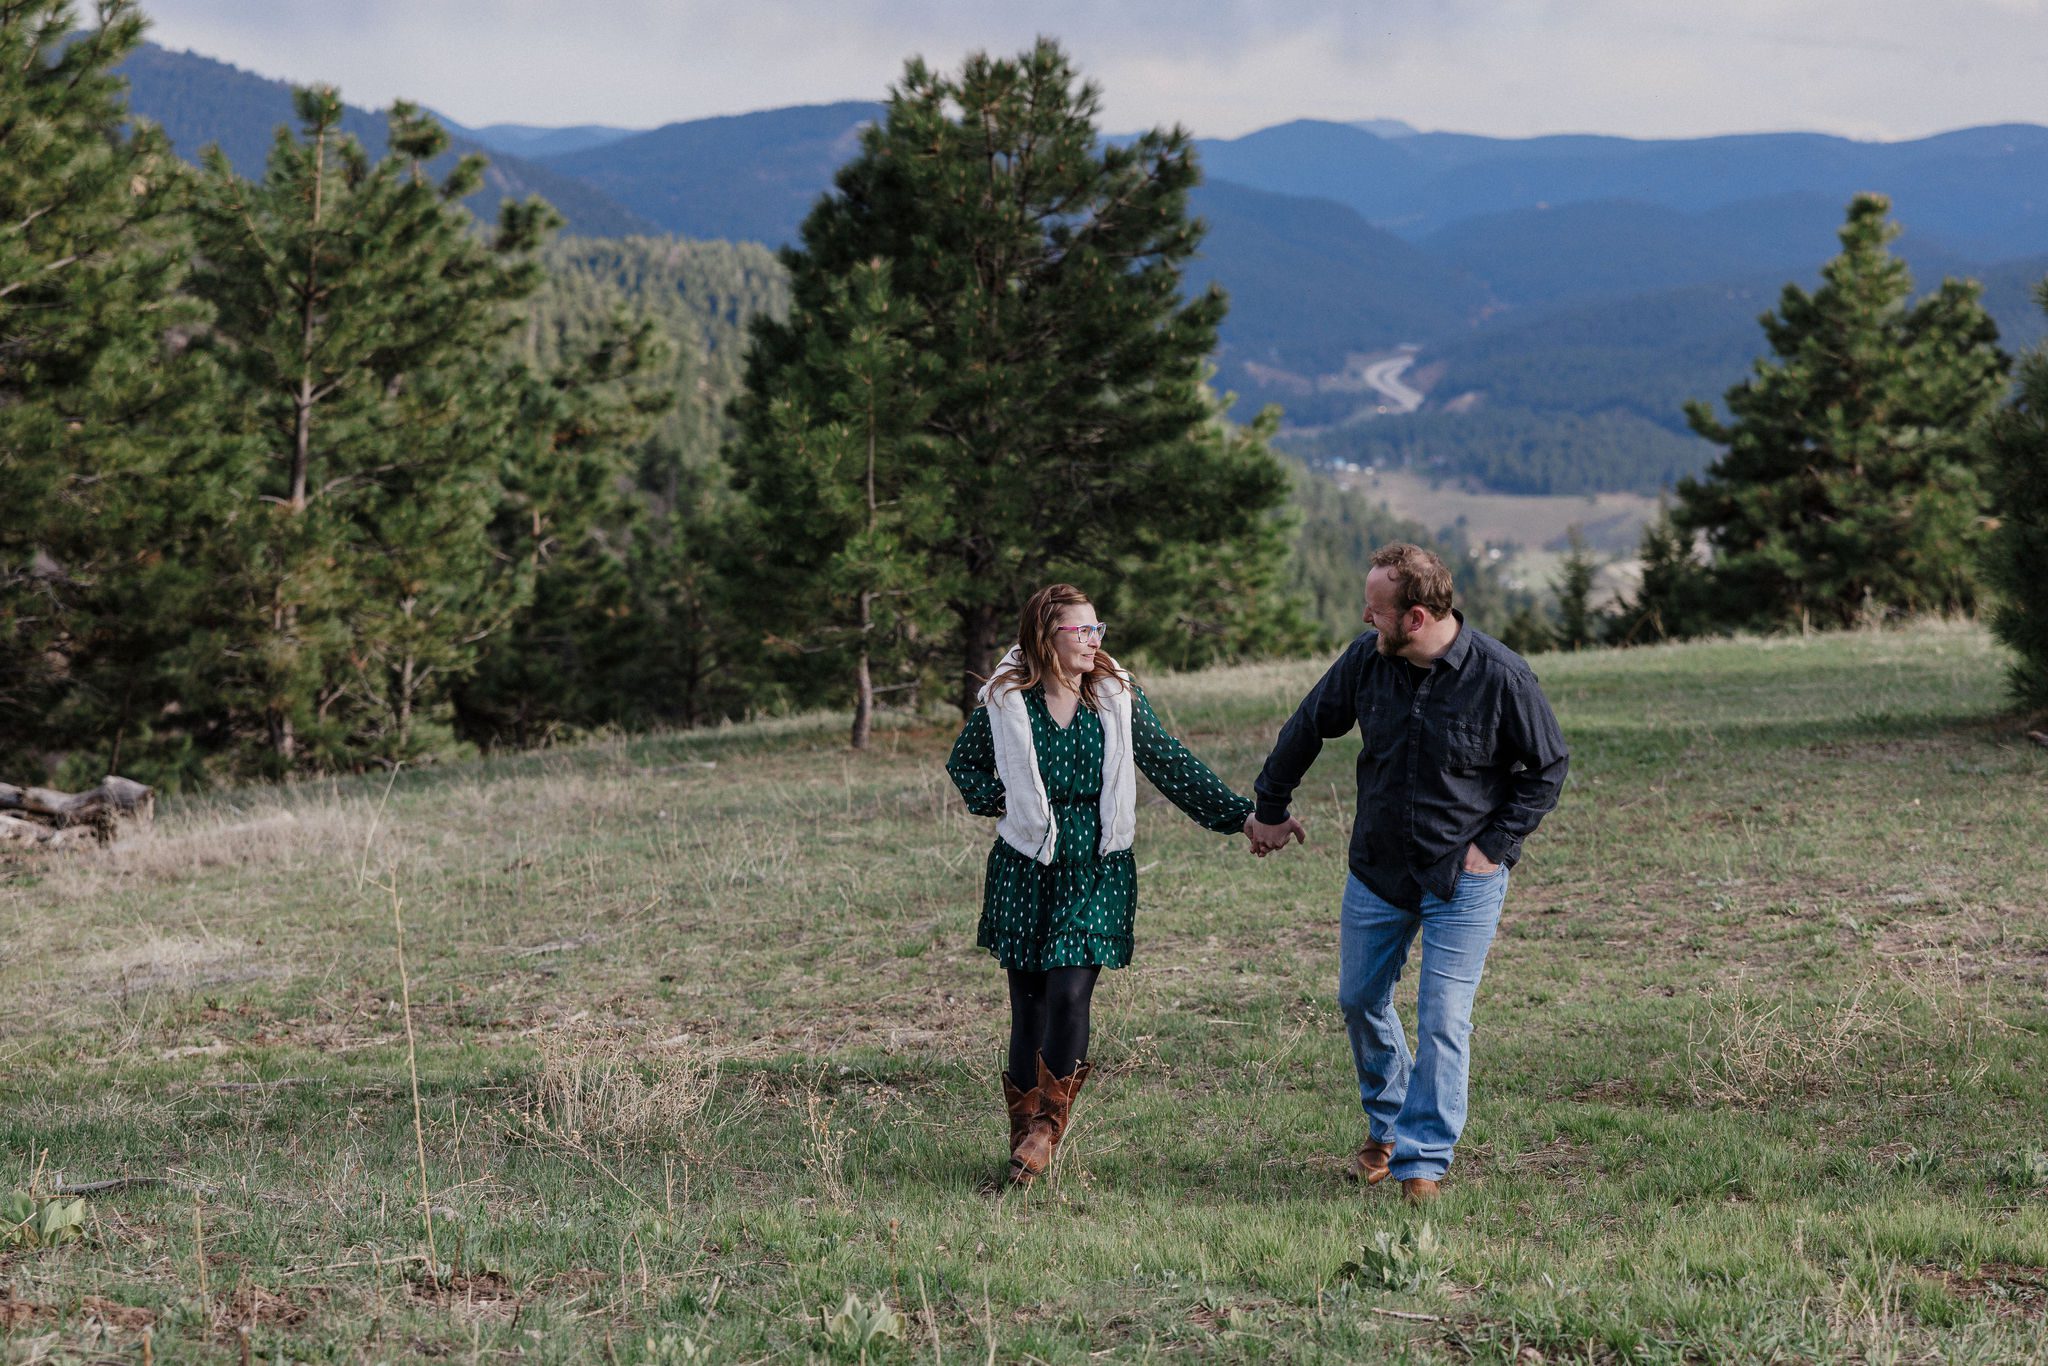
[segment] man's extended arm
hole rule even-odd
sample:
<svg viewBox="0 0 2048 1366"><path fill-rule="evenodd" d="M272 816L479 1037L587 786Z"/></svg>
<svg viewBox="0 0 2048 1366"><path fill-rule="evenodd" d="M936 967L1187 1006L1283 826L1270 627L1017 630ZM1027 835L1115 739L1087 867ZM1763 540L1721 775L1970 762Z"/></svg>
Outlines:
<svg viewBox="0 0 2048 1366"><path fill-rule="evenodd" d="M1362 668L1374 650L1371 632L1354 642L1302 701L1282 728L1254 786L1256 802L1255 817L1262 824L1274 826L1286 824L1291 796L1327 739L1339 738L1357 725L1356 698Z"/></svg>
<svg viewBox="0 0 2048 1366"><path fill-rule="evenodd" d="M1500 741L1504 757L1523 766L1509 777L1505 798L1474 843L1479 852L1491 861L1513 863L1519 858L1522 841L1536 829L1544 815L1555 807L1568 770L1568 750L1553 712L1533 677L1518 679L1508 690L1502 710Z"/></svg>

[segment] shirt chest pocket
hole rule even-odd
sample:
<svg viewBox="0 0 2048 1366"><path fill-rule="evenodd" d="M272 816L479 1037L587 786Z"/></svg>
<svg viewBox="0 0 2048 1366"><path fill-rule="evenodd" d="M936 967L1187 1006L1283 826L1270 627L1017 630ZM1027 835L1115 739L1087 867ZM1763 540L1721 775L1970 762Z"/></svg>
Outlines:
<svg viewBox="0 0 2048 1366"><path fill-rule="evenodd" d="M1493 728L1468 719L1451 718L1436 732L1434 747L1446 769L1470 771L1490 767L1495 763L1497 736Z"/></svg>

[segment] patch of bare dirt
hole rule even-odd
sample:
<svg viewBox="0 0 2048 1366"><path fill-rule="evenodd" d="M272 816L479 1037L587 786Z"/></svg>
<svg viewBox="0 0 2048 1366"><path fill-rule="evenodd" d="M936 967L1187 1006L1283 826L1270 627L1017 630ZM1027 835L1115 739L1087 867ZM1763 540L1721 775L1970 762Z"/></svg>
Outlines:
<svg viewBox="0 0 2048 1366"><path fill-rule="evenodd" d="M1545 1144L1515 1155L1512 1164L1516 1168L1552 1178L1570 1177L1575 1178L1594 1163L1591 1148L1560 1136Z"/></svg>
<svg viewBox="0 0 2048 1366"><path fill-rule="evenodd" d="M86 1296L79 1303L79 1311L112 1327L128 1331L138 1331L156 1323L156 1312L146 1307L122 1304L96 1296Z"/></svg>
<svg viewBox="0 0 2048 1366"><path fill-rule="evenodd" d="M47 1318L54 1319L58 1312L52 1307L15 1298L11 1291L0 1291L0 1330L11 1330L20 1325Z"/></svg>
<svg viewBox="0 0 2048 1366"><path fill-rule="evenodd" d="M1570 1097L1572 1101L1580 1103L1599 1102L1611 1104L1624 1104L1634 1102L1641 1094L1640 1084L1632 1077L1616 1077L1593 1083L1574 1092Z"/></svg>
<svg viewBox="0 0 2048 1366"><path fill-rule="evenodd" d="M480 1318L510 1318L518 1308L520 1298L507 1279L497 1272L483 1271L469 1274L457 1274L440 1281L415 1280L408 1283L409 1293L416 1299L467 1317Z"/></svg>
<svg viewBox="0 0 2048 1366"><path fill-rule="evenodd" d="M311 1318L314 1307L254 1284L244 1283L218 1305L215 1312L216 1326L231 1328L254 1325L296 1326ZM323 1296L316 1290L311 1296L317 1302Z"/></svg>
<svg viewBox="0 0 2048 1366"><path fill-rule="evenodd" d="M1932 968L1957 981L1969 983L1995 976L2048 986L2048 949L2012 934L2014 926L2028 926L2034 918L2031 909L1978 903L1937 910L1931 908L1943 904L1943 896L1931 894L1914 904L1925 913L1904 915L1885 924L1875 938L1876 953L1906 969L1920 972Z"/></svg>

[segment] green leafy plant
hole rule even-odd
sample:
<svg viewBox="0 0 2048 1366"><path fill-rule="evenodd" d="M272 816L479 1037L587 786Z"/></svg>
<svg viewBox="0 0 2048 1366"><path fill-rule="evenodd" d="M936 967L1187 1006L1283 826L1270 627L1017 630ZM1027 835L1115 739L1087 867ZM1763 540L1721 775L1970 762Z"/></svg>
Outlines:
<svg viewBox="0 0 2048 1366"><path fill-rule="evenodd" d="M84 1239L85 1199L39 1198L25 1192L10 1192L0 1198L0 1247L19 1248L42 1248Z"/></svg>
<svg viewBox="0 0 2048 1366"><path fill-rule="evenodd" d="M711 1350L698 1338L681 1333L665 1332L658 1335L650 1334L645 1340L645 1358L661 1366L687 1366L712 1360Z"/></svg>
<svg viewBox="0 0 2048 1366"><path fill-rule="evenodd" d="M1344 1263L1338 1270L1339 1277L1375 1289L1415 1293L1438 1284L1447 1268L1448 1257L1431 1224L1426 1222L1398 1234L1383 1229L1375 1233L1372 1242L1364 1246L1358 1259Z"/></svg>
<svg viewBox="0 0 2048 1366"><path fill-rule="evenodd" d="M1996 1164L1997 1175L2004 1184L2020 1190L2032 1190L2048 1188L2048 1152L2040 1149L2019 1149L2003 1155Z"/></svg>
<svg viewBox="0 0 2048 1366"><path fill-rule="evenodd" d="M884 1337L903 1340L906 1320L888 1302L885 1294L877 1292L872 1302L865 1301L855 1292L849 1291L842 1306L835 1312L820 1311L820 1317L827 1337L835 1349L864 1359L875 1340Z"/></svg>

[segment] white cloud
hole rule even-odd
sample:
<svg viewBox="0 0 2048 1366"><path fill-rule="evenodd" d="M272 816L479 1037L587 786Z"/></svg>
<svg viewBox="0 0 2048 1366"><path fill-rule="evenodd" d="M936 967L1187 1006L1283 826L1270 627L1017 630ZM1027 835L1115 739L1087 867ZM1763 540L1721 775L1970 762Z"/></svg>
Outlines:
<svg viewBox="0 0 2048 1366"><path fill-rule="evenodd" d="M157 38L280 78L336 81L353 102L380 105L399 95L421 100L464 122L609 123L637 126L783 105L880 96L913 51L949 68L969 49L1021 50L1040 32L1057 36L1105 92L1105 126L1119 130L1180 121L1203 135L1230 136L1294 117L1400 117L1418 125L1513 135L1576 130L1663 137L1792 127L1873 137L1911 136L1976 123L2048 120L2048 0L1468 0L1254 3L1249 0L1046 0L1028 8L986 0L360 0L149 0Z"/></svg>

